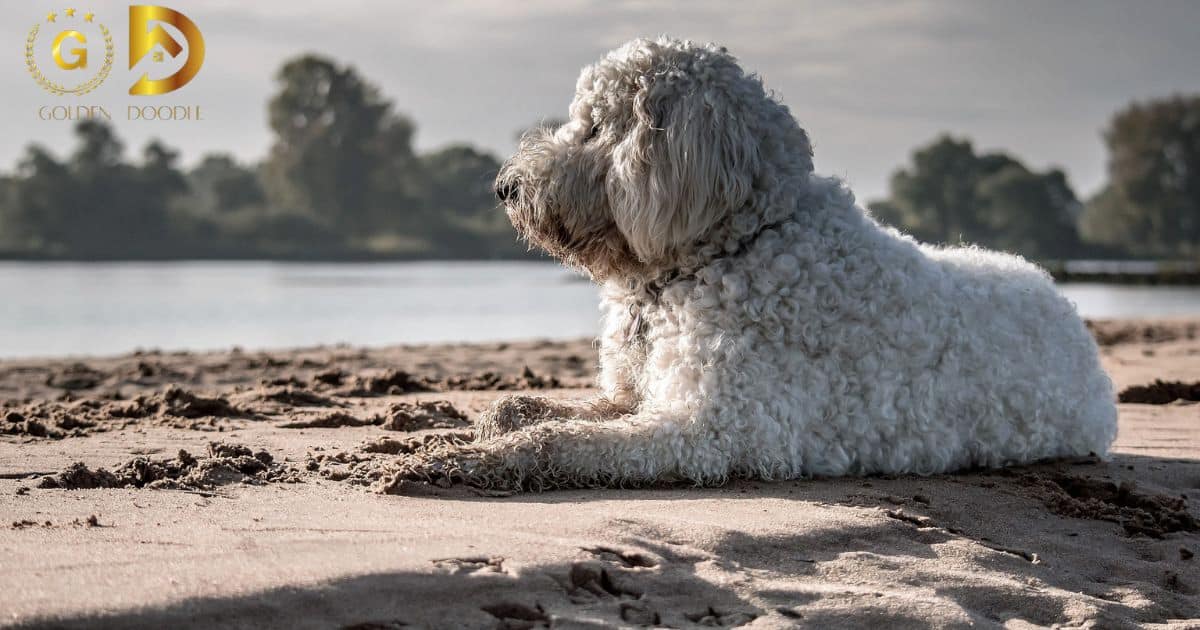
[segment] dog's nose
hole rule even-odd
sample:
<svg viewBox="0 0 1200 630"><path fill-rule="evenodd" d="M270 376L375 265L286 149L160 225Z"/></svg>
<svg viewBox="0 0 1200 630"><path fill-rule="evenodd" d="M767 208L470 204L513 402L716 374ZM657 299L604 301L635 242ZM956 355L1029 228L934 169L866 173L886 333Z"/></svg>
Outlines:
<svg viewBox="0 0 1200 630"><path fill-rule="evenodd" d="M507 201L516 195L518 190L519 181L514 179L515 180L505 180L501 182L497 182L495 186L495 192L498 199L502 202Z"/></svg>

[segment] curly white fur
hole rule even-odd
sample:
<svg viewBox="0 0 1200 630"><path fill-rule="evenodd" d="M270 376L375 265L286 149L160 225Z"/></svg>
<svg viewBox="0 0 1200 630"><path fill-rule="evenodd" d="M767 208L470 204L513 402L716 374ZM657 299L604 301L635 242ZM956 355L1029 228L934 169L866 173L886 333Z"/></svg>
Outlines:
<svg viewBox="0 0 1200 630"><path fill-rule="evenodd" d="M471 446L430 450L404 462L397 480L443 477L483 486L518 488L652 483L669 479L717 484L734 475L776 480L813 475L941 472L1107 452L1116 432L1116 411L1110 381L1100 367L1094 342L1070 303L1059 294L1044 271L1016 256L978 249L925 246L873 220L839 181L814 175L810 142L787 109L721 47L664 39L632 41L582 72L566 126L530 133L498 177L497 187L518 230L533 243L590 274L602 286L601 400L582 404L523 397L504 399L481 421L478 441Z"/></svg>

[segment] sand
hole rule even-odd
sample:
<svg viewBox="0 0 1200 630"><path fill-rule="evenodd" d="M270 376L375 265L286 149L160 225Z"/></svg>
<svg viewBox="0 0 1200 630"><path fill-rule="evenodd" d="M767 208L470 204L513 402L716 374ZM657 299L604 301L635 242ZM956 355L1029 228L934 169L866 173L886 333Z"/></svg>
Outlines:
<svg viewBox="0 0 1200 630"><path fill-rule="evenodd" d="M141 353L124 357L0 362L0 624L22 627L577 628L621 626L722 627L1200 627L1200 407L1189 401L1200 378L1200 325L1187 321L1095 323L1107 368L1120 389L1135 387L1122 405L1115 457L948 476L731 483L725 487L574 491L502 496L431 487L415 496L391 496L376 491L388 462L430 440L470 440L470 420L502 392L535 390L550 396L588 397L596 356L589 341L395 347L382 349L331 347L260 353Z"/></svg>

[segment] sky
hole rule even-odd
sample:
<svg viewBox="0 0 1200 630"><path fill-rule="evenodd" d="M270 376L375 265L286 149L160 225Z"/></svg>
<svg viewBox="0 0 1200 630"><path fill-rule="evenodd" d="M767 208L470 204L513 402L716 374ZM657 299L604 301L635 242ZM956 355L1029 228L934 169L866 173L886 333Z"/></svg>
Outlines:
<svg viewBox="0 0 1200 630"><path fill-rule="evenodd" d="M304 3L287 0L175 0L170 6L190 16L203 33L208 55L196 79L176 92L156 97L131 97L126 92L139 75L127 69L128 2L59 0L7 4L0 32L10 56L0 63L0 170L9 171L31 141L64 156L70 149L70 122L39 120L40 106L102 105L115 116L115 127L133 152L153 137L181 150L185 164L195 163L205 152L228 152L249 163L265 156L270 143L265 104L275 87L273 75L286 58L314 51L355 67L417 123L416 147L423 150L458 142L477 144L504 157L513 150L515 132L543 119L565 117L579 69L630 38L663 34L724 44L748 71L756 72L789 107L813 140L817 172L843 177L864 201L886 196L888 177L918 147L944 132L972 139L979 148L1008 151L1035 168L1062 167L1081 196L1093 194L1103 183L1106 157L1101 132L1112 114L1133 100L1200 91L1200 1L1093 0L782 2L603 2L568 1L487 2L350 0ZM97 91L81 97L48 95L32 79L20 54L33 24L45 24L47 11L88 10L112 31L116 55L110 78ZM127 105L199 105L203 121L128 121ZM103 58L103 43L94 37L90 45L92 67ZM39 66L55 70L47 54ZM48 48L51 36L42 35L39 44Z"/></svg>

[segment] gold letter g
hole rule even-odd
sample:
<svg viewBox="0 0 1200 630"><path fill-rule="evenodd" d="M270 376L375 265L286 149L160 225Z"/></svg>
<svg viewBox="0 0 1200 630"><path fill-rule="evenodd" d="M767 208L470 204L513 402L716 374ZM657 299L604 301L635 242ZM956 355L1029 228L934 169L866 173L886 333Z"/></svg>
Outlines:
<svg viewBox="0 0 1200 630"><path fill-rule="evenodd" d="M75 48L68 51L76 56L73 62L67 62L62 56L62 45L67 38L72 38L76 40L81 44L86 45L87 41L85 36L80 32L73 30L67 30L62 32L54 39L53 44L52 55L55 62L59 67L65 70L72 70L82 68L87 69L87 48Z"/></svg>

